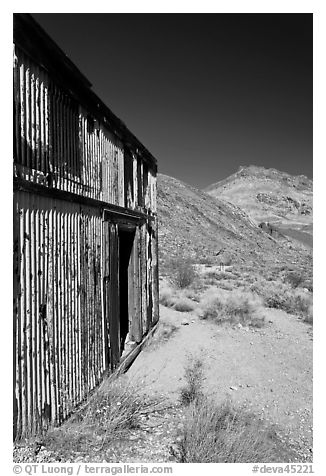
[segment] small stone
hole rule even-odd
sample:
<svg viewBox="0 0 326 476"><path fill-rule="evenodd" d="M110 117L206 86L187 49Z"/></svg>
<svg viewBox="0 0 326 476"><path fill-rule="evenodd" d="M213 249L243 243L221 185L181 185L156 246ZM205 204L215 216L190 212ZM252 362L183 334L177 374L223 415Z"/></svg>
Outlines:
<svg viewBox="0 0 326 476"><path fill-rule="evenodd" d="M234 391L237 391L238 389L238 388L234 386L230 386L229 388Z"/></svg>
<svg viewBox="0 0 326 476"><path fill-rule="evenodd" d="M181 322L181 325L189 325L189 321L185 319L184 318Z"/></svg>

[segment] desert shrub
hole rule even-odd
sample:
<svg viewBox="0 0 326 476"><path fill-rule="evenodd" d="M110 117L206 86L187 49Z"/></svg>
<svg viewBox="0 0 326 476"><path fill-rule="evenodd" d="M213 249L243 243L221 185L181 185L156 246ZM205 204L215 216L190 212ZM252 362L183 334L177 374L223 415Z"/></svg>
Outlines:
<svg viewBox="0 0 326 476"><path fill-rule="evenodd" d="M303 318L304 321L312 323L312 300L313 302L312 294L307 290L299 288L294 289L288 284L277 281L265 283L261 282L256 283L250 287L251 290L259 295L264 299L264 303L266 307L283 310L288 313L296 315Z"/></svg>
<svg viewBox="0 0 326 476"><path fill-rule="evenodd" d="M137 387L120 378L105 381L85 405L60 427L49 431L42 441L47 450L58 455L61 460L73 458L77 454L90 456L93 451L98 455L99 450L108 450L113 441L126 437L131 429L141 427L146 416L158 410L162 404L158 401L146 398L142 395Z"/></svg>
<svg viewBox="0 0 326 476"><path fill-rule="evenodd" d="M305 280L303 276L301 274L294 272L290 272L286 274L284 278L284 281L290 284L292 288L296 288L303 284L304 280Z"/></svg>
<svg viewBox="0 0 326 476"><path fill-rule="evenodd" d="M181 388L180 395L180 400L183 405L188 405L192 402L201 398L203 394L202 391L204 377L203 364L202 360L197 357L190 357L187 364L185 368L185 376L186 385Z"/></svg>
<svg viewBox="0 0 326 476"><path fill-rule="evenodd" d="M200 264L205 265L209 267L212 266L213 262L213 261L212 257L208 256L202 256L198 258L197 261Z"/></svg>
<svg viewBox="0 0 326 476"><path fill-rule="evenodd" d="M229 292L219 293L205 305L202 319L209 319L219 324L229 323L232 324L237 324L239 323L245 326L258 327L262 327L265 322L264 316L262 316L262 300L256 295L250 293L237 290L234 290Z"/></svg>
<svg viewBox="0 0 326 476"><path fill-rule="evenodd" d="M215 281L226 279L230 279L230 275L229 275L225 272L220 272L210 271L206 273L205 274L205 279L207 279Z"/></svg>
<svg viewBox="0 0 326 476"><path fill-rule="evenodd" d="M167 307L171 307L175 304L176 300L176 298L172 289L161 283L159 297L159 301L162 305Z"/></svg>
<svg viewBox="0 0 326 476"><path fill-rule="evenodd" d="M177 449L173 452L179 462L186 463L251 463L284 461L287 457L281 454L283 442L280 441L274 428L265 424L254 415L242 408L236 408L228 402L218 405L205 397L198 400L194 400L189 407L184 426L178 439Z"/></svg>
<svg viewBox="0 0 326 476"><path fill-rule="evenodd" d="M179 288L185 288L191 285L194 281L197 275L194 265L191 259L182 257L174 258L170 261L169 268L169 272L172 282Z"/></svg>
<svg viewBox="0 0 326 476"><path fill-rule="evenodd" d="M195 306L194 306L193 302L185 297L181 297L175 302L174 307L175 310L181 312L188 312L193 311Z"/></svg>
<svg viewBox="0 0 326 476"><path fill-rule="evenodd" d="M184 296L193 301L197 303L200 301L200 297L198 293L195 289L188 289L190 288L183 290Z"/></svg>
<svg viewBox="0 0 326 476"><path fill-rule="evenodd" d="M226 266L230 266L232 263L232 257L230 256L223 256L220 260L220 262Z"/></svg>
<svg viewBox="0 0 326 476"><path fill-rule="evenodd" d="M311 305L308 309L307 313L303 316L303 321L307 323L312 325L313 323L313 308L312 303Z"/></svg>
<svg viewBox="0 0 326 476"><path fill-rule="evenodd" d="M312 294L307 291L297 289L294 293L290 305L289 312L293 312L295 314L302 317L304 321L312 323L313 319L313 307L312 302L313 304Z"/></svg>

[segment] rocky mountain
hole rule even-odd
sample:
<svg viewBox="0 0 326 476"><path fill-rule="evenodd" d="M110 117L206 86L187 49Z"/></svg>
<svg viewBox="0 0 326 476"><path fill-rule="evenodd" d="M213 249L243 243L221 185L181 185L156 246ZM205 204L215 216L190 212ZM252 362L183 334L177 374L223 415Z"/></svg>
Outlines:
<svg viewBox="0 0 326 476"><path fill-rule="evenodd" d="M277 240L263 231L243 210L233 204L211 196L206 193L176 179L159 173L158 178L159 245L161 262L172 256L183 254L195 258L198 262L206 260L245 263L249 265L258 267L264 265L271 266L296 263L308 259L310 255L305 251L299 252L288 239Z"/></svg>
<svg viewBox="0 0 326 476"><path fill-rule="evenodd" d="M268 222L275 230L303 243L308 246L312 247L313 201L313 181L303 175L295 176L272 168L268 169L257 166L250 166L246 167L240 167L238 171L225 179L209 186L204 191L213 197L228 201L242 208L257 223Z"/></svg>

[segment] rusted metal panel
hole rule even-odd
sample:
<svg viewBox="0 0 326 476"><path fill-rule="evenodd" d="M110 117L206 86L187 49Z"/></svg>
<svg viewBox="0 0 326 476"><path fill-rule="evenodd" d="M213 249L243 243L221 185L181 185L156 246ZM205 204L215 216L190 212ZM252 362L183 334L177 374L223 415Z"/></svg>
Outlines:
<svg viewBox="0 0 326 476"><path fill-rule="evenodd" d="M133 159L128 149L125 149L124 154L124 188L125 202L124 207L134 209L134 191L133 168Z"/></svg>
<svg viewBox="0 0 326 476"><path fill-rule="evenodd" d="M139 265L140 269L139 278L139 287L141 298L141 335L143 336L147 331L147 291L148 287L147 278L147 249L146 245L147 237L147 230L146 223L140 227L140 261Z"/></svg>
<svg viewBox="0 0 326 476"><path fill-rule="evenodd" d="M16 300L14 318L15 340L15 380L16 436L21 437L46 429L50 422L60 423L72 411L72 406L79 402L99 381L105 369L103 355L104 350L101 303L101 232L102 220L100 212L89 207L81 209L79 205L35 196L29 193L17 192L15 196L14 263L14 285ZM84 387L80 388L81 377L84 376Z"/></svg>
<svg viewBox="0 0 326 476"><path fill-rule="evenodd" d="M152 325L159 321L159 285L158 287L159 280L158 257L158 222L156 221L152 228L152 262L153 284L153 288L152 292L153 298L153 304L152 311L153 315L152 320Z"/></svg>
<svg viewBox="0 0 326 476"><path fill-rule="evenodd" d="M124 146L120 139L102 123L91 115L83 105L77 103L70 93L55 82L44 69L36 64L16 46L14 53L15 146L15 157L16 175L52 188L68 191L116 205L134 208L136 204L141 209L154 210L154 197L150 191L149 166L136 154L137 171L133 170L133 183L131 179L130 159L128 164L129 169L125 171L126 164ZM128 176L129 187L125 186L125 172Z"/></svg>
<svg viewBox="0 0 326 476"><path fill-rule="evenodd" d="M117 365L120 359L120 335L119 312L119 265L118 267L119 259L118 232L116 224L111 224L110 229L110 276L109 281L110 285L109 300L109 323L111 367L113 370Z"/></svg>

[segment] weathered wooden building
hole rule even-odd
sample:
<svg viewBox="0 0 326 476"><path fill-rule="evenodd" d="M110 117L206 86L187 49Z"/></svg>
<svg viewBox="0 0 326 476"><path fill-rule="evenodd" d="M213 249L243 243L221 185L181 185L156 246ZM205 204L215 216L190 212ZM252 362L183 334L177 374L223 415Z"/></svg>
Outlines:
<svg viewBox="0 0 326 476"><path fill-rule="evenodd" d="M51 423L58 424L66 418L74 407L86 397L107 372L112 372L121 360L122 353L140 342L158 320L158 280L156 194L157 161L128 129L92 91L90 83L29 14L16 14L14 18L14 326L14 433L17 438L39 433Z"/></svg>

